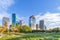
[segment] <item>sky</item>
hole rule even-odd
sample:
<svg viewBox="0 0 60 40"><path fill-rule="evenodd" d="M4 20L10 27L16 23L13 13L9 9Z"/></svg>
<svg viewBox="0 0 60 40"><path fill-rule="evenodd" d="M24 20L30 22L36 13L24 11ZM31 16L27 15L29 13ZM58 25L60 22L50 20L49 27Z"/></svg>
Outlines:
<svg viewBox="0 0 60 40"><path fill-rule="evenodd" d="M7 17L10 18L10 25L11 23L12 17L11 17L13 12L14 14L15 12L17 19L17 21L22 19L22 21L23 19L28 26L29 21L29 17L32 15L34 15L36 19L36 23L40 23L38 22L43 19L45 24L47 27L47 28L51 28L60 27L60 0L0 0L0 25L2 25L2 19L3 17Z"/></svg>

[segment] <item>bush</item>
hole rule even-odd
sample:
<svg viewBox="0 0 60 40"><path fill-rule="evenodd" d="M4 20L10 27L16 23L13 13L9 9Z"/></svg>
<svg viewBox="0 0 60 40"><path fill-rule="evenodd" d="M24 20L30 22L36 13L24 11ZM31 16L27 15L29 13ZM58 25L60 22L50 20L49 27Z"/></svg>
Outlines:
<svg viewBox="0 0 60 40"><path fill-rule="evenodd" d="M32 30L29 26L25 25L20 28L20 32L28 33L33 31Z"/></svg>
<svg viewBox="0 0 60 40"><path fill-rule="evenodd" d="M45 30L32 30L32 33L37 32L45 32Z"/></svg>

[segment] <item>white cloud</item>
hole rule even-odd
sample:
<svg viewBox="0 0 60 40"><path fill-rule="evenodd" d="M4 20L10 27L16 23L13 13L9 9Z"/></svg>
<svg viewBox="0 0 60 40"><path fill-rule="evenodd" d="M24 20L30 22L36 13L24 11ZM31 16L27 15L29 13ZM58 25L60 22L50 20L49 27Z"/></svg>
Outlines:
<svg viewBox="0 0 60 40"><path fill-rule="evenodd" d="M1 21L3 17L7 17L10 18L10 14L9 14L5 12L1 13L0 14L0 19Z"/></svg>
<svg viewBox="0 0 60 40"><path fill-rule="evenodd" d="M23 20L25 17L20 17L20 15L16 14L16 17L17 21Z"/></svg>
<svg viewBox="0 0 60 40"><path fill-rule="evenodd" d="M14 0L0 0L0 9L3 9L6 11L7 9L8 11L8 7L10 7L14 2ZM0 10L0 11L1 11L2 10Z"/></svg>
<svg viewBox="0 0 60 40"><path fill-rule="evenodd" d="M45 21L45 25L49 28L60 27L60 13L53 13L47 12L43 15L39 15L39 14L35 16L37 20L35 21L38 23L40 19L41 21L43 19Z"/></svg>
<svg viewBox="0 0 60 40"><path fill-rule="evenodd" d="M0 24L2 24L2 19L3 17L7 17L12 18L10 17L11 15L7 12L9 8L13 3L14 5L14 0L0 0Z"/></svg>

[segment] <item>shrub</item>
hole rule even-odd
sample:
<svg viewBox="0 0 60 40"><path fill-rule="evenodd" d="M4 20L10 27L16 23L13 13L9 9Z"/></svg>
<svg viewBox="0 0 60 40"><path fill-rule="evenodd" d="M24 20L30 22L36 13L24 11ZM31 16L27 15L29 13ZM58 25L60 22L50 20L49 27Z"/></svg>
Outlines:
<svg viewBox="0 0 60 40"><path fill-rule="evenodd" d="M20 28L20 32L28 33L33 31L31 29L29 26L25 25Z"/></svg>

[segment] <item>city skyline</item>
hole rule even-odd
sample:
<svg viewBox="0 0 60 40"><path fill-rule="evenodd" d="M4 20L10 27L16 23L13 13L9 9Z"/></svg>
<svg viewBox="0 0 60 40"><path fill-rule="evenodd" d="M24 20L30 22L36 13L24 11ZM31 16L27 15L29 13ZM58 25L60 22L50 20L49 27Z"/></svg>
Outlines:
<svg viewBox="0 0 60 40"><path fill-rule="evenodd" d="M25 20L25 22L28 26L29 22L30 21L28 21L30 16L33 15L36 17L36 23L38 23L40 19L41 21L43 18L45 25L49 28L60 27L60 0L0 0L0 26L2 23L2 18L5 17L9 17L10 18L10 22L11 24L12 17L11 17L13 12L14 14L15 12L17 19L17 20L21 19ZM7 3L8 3L8 4L7 5Z"/></svg>

